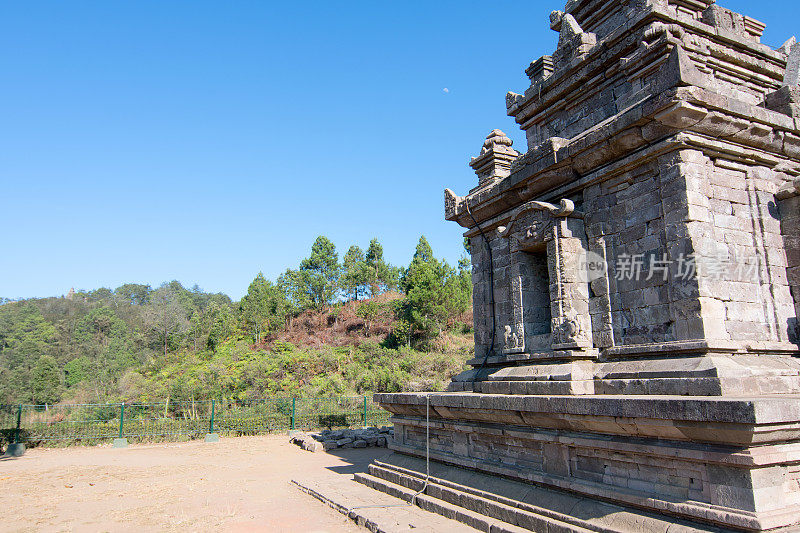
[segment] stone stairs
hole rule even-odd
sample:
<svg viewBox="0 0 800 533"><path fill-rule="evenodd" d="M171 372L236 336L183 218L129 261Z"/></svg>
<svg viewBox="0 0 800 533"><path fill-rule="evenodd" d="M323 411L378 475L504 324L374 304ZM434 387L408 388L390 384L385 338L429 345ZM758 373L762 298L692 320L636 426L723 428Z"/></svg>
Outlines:
<svg viewBox="0 0 800 533"><path fill-rule="evenodd" d="M567 524L539 517L531 516L526 528L511 522L501 520L498 516L502 515L508 520L517 521L517 517L512 516L513 508L500 504L492 504L478 498L466 499L460 502L460 497L465 494L458 491L447 489L435 484L428 484L425 495L417 496L415 503L421 508L467 525L479 531L490 533L527 533L531 531L566 532L578 531L585 532L590 530L579 528L569 528ZM375 489L406 501L410 501L416 491L402 485L368 474L356 474L356 481ZM492 507L490 515L472 509L480 509L483 503ZM423 482L415 479L420 489ZM430 493L437 494L436 497L428 495ZM524 519L519 523L527 523ZM405 482L411 481L405 478Z"/></svg>
<svg viewBox="0 0 800 533"><path fill-rule="evenodd" d="M301 478L291 480L300 490L319 500L373 533L475 533L475 529L461 522L430 512L351 480L342 481L338 476L314 476Z"/></svg>
<svg viewBox="0 0 800 533"><path fill-rule="evenodd" d="M645 513L608 503L567 493L487 475L456 467L447 466L440 463L432 463L431 476L423 493L416 498L416 505L423 509L460 522L487 533L515 533L529 531L553 533L581 532L620 533L646 532L676 533L724 531L713 527L689 523L670 517ZM425 462L415 458L394 454L381 461L375 461L369 468L369 473L355 473L355 481L405 501L411 501L412 496L423 488L425 481Z"/></svg>

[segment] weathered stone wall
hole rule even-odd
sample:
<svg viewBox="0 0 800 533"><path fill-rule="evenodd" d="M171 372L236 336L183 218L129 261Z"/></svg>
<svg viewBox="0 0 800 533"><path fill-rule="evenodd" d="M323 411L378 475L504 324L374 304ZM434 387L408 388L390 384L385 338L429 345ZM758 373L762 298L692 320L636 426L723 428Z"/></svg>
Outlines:
<svg viewBox="0 0 800 533"><path fill-rule="evenodd" d="M610 299L612 308L612 320L615 344L620 345L677 340L676 322L671 311L672 295L669 289L669 281L661 272L651 271L651 260L659 262L667 251L663 202L670 199L669 193L680 195L680 191L663 187L657 159L653 160L584 190L584 209L586 213L587 232L594 237L604 237L609 268ZM635 272L641 265L641 272Z"/></svg>
<svg viewBox="0 0 800 533"><path fill-rule="evenodd" d="M795 305L795 317L800 316L800 193L797 187L800 182L792 182L778 195L779 199L778 203L781 216L781 224L782 234L787 263L786 274ZM796 343L800 337L800 325L796 319L789 318L789 336Z"/></svg>
<svg viewBox="0 0 800 533"><path fill-rule="evenodd" d="M781 176L769 169L711 158L696 150L682 150L660 158L584 190L588 229L593 234L604 235L609 251L614 330L618 345L706 338L740 341L788 341L788 323L795 315L785 270L787 265L774 193L783 181ZM641 259L642 275L638 278L627 268L637 256ZM709 273L696 279L686 279L694 268Z"/></svg>
<svg viewBox="0 0 800 533"><path fill-rule="evenodd" d="M475 351L477 357L484 357L489 349L491 342L492 313L496 314L496 341L502 340L502 332L497 331L502 322L500 316L503 309L510 309L510 287L502 282L509 276L505 274L510 266L510 254L508 250L508 243L496 236L491 236L490 245L492 249L495 276L494 285L495 308L491 304L489 286L490 279L489 272L489 256L484 239L479 236L470 238L473 292L473 304ZM506 305L497 305L499 302Z"/></svg>
<svg viewBox="0 0 800 533"><path fill-rule="evenodd" d="M712 339L747 342L788 342L796 316L795 303L789 288L785 242L795 246L798 240L781 234L781 211L792 211L789 202L779 210L774 194L786 179L774 170L707 156L700 150L682 150L664 154L584 189L581 207L585 214L586 233L591 243L601 239L609 270L608 286L615 346L702 339ZM543 262L534 255L523 255L530 260L522 278L527 353L548 350L545 327L549 289L545 292ZM495 348L503 346L506 325L513 323L511 243L488 228L483 231L490 240L493 255L496 313ZM491 311L488 286L488 256L482 236L471 237L474 292L475 337L479 358L491 343ZM599 341L601 290L594 283L591 301L595 341ZM792 223L782 224L791 233ZM698 269L707 275L693 276Z"/></svg>
<svg viewBox="0 0 800 533"><path fill-rule="evenodd" d="M698 156L697 166L705 168L706 175L701 184L706 195L697 195L700 200L708 199L708 219L699 223L698 233L709 234L707 254L730 259L733 267L720 276L700 276L701 302L709 307L707 337L719 336L737 341L758 342L786 342L790 341L789 324L796 315L786 272L787 260L781 233L780 214L775 201L775 193L785 178L770 168L744 165L736 162Z"/></svg>

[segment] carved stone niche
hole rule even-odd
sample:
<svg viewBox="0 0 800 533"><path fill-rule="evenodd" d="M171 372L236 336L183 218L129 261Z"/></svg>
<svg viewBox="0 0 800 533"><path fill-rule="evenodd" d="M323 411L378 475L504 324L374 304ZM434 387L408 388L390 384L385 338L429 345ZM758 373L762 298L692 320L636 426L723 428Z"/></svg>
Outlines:
<svg viewBox="0 0 800 533"><path fill-rule="evenodd" d="M582 215L574 211L574 204L568 200L562 200L559 206L537 201L528 202L514 211L507 225L497 228L498 236L510 240L510 284L512 315L510 324L503 324L503 354L529 353L536 354L537 358L593 357L598 352L594 349L589 303L590 292L587 265L587 242Z"/></svg>

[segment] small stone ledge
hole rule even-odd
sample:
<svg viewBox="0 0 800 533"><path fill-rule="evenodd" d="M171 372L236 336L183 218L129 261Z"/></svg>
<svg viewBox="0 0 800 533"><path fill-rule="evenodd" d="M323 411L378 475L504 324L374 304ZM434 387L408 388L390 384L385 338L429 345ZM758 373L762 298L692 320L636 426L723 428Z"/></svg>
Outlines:
<svg viewBox="0 0 800 533"><path fill-rule="evenodd" d="M387 447L388 442L393 438L393 429L389 426L379 427L369 427L360 429L326 430L315 433L298 433L290 436L290 442L299 446L304 450L313 452L326 451L341 448Z"/></svg>
<svg viewBox="0 0 800 533"><path fill-rule="evenodd" d="M776 199L781 200L786 200L795 197L800 196L800 179L795 179L783 185L776 194Z"/></svg>
<svg viewBox="0 0 800 533"><path fill-rule="evenodd" d="M446 393L382 393L374 395L374 400L392 413L402 408L414 408L424 415L427 395L433 409L440 408L491 411L513 410L517 412L589 416L601 416L663 419L748 425L776 425L800 426L800 395L787 395L767 397L743 397L739 398L717 397L617 395L560 396L510 395L450 392Z"/></svg>
<svg viewBox="0 0 800 533"><path fill-rule="evenodd" d="M764 107L770 110L794 117L800 116L800 86L785 86L780 89L772 93L766 95L764 103Z"/></svg>
<svg viewBox="0 0 800 533"><path fill-rule="evenodd" d="M594 360L599 358L599 350L563 350L543 352L526 353L510 353L487 357L484 364L493 366L532 361L540 361L547 362L571 360ZM484 357L477 357L468 360L466 364L475 367L483 366L484 362Z"/></svg>

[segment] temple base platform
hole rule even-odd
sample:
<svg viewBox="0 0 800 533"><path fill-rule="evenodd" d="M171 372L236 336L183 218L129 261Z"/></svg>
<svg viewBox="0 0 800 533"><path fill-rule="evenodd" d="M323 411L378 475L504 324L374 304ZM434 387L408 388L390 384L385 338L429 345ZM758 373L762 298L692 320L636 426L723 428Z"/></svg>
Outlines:
<svg viewBox="0 0 800 533"><path fill-rule="evenodd" d="M487 515L524 529L539 531L780 531L800 531L800 395L744 398L683 396L533 396L469 393L403 393L375 395L375 400L392 413L395 431L391 457L375 464L358 480L385 491L420 490L425 476L426 440L429 445L432 477L424 494ZM429 408L430 423L426 425L426 404Z"/></svg>

